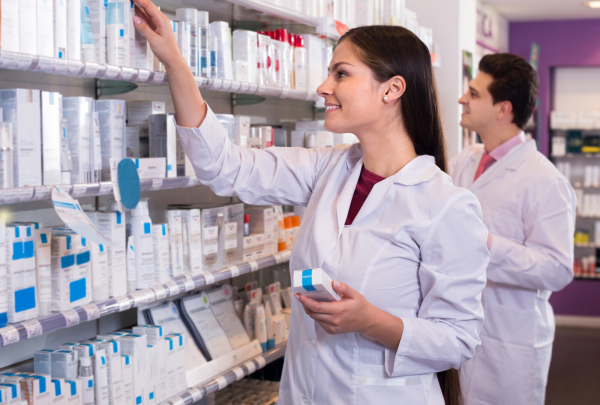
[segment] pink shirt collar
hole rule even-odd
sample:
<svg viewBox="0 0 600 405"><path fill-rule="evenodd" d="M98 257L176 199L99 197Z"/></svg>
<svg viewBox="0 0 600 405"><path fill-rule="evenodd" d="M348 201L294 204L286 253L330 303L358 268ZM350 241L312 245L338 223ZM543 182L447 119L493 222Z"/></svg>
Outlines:
<svg viewBox="0 0 600 405"><path fill-rule="evenodd" d="M505 142L494 149L488 154L496 161L497 161L504 157L511 149L521 144L526 142L526 138L524 133L522 130L520 133Z"/></svg>

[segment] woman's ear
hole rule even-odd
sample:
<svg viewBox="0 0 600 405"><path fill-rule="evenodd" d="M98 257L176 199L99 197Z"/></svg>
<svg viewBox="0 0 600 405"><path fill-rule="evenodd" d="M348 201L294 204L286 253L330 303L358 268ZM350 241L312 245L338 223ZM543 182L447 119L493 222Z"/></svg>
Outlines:
<svg viewBox="0 0 600 405"><path fill-rule="evenodd" d="M406 89L406 82L402 76L395 76L388 81L387 86L385 86L385 91L383 96L385 102L390 103L396 101L402 96Z"/></svg>

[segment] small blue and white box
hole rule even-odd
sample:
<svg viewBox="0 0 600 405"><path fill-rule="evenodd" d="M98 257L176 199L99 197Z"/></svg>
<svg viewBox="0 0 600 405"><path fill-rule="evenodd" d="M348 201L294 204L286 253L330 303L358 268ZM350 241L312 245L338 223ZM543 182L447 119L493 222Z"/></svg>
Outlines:
<svg viewBox="0 0 600 405"><path fill-rule="evenodd" d="M319 268L300 270L294 271L293 284L292 290L293 294L298 293L319 302L339 301L342 298L333 290L332 283L332 279L327 275L323 269Z"/></svg>

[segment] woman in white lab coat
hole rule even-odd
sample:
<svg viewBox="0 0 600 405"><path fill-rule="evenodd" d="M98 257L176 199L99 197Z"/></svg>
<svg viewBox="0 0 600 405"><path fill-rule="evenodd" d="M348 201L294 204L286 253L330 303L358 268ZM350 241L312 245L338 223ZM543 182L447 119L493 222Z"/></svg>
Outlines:
<svg viewBox="0 0 600 405"><path fill-rule="evenodd" d="M290 260L290 270L323 268L334 281L334 287L345 299L331 303L318 303L302 296L294 303L279 399L281 404L438 404L458 402L456 369L474 354L483 320L481 298L489 255L486 246L487 233L478 202L469 191L455 187L446 173L446 157L429 49L411 32L399 27L363 27L352 30L340 40L330 64L330 75L317 91L327 101L326 128L335 133L354 133L362 143L326 149L281 148L247 149L231 144L226 131L203 100L194 79L179 52L167 18L148 0L134 0L148 13L133 20L149 41L154 53L165 64L176 110L179 137L200 181L219 195L236 195L248 204L286 204L307 206Z"/></svg>

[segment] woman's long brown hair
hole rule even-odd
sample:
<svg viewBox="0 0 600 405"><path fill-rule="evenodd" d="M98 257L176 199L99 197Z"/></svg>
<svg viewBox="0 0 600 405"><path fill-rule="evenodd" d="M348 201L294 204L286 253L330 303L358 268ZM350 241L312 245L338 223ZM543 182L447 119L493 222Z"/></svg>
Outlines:
<svg viewBox="0 0 600 405"><path fill-rule="evenodd" d="M441 120L436 87L429 50L421 40L409 30L401 27L400 26L365 26L352 29L340 38L339 43L348 40L358 49L359 58L370 68L376 80L383 83L395 76L402 76L406 83L406 89L399 104L399 112L406 130L415 148L417 155L430 155L435 157L436 164L442 171L447 172L447 164L443 128Z"/></svg>
<svg viewBox="0 0 600 405"><path fill-rule="evenodd" d="M357 48L359 57L371 70L376 80L382 84L395 76L402 76L406 83L406 89L399 104L399 112L406 130L415 148L417 155L430 155L435 157L436 164L442 171L447 172L447 162L444 135L430 53L424 43L415 35L405 28L393 26L365 26L349 30L337 43L348 40ZM463 405L458 370L450 369L437 373L438 378L446 405Z"/></svg>

